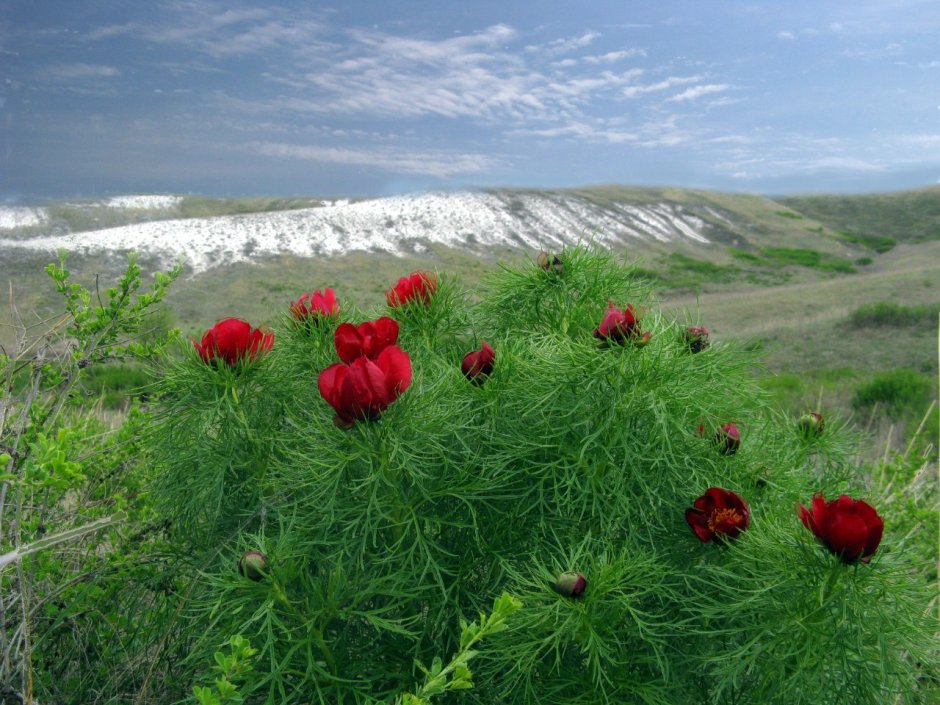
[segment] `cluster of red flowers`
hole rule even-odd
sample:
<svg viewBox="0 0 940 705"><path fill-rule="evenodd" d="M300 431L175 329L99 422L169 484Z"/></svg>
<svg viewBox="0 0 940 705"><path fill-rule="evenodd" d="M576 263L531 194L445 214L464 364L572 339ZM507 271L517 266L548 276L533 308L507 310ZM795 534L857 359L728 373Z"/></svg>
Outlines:
<svg viewBox="0 0 940 705"><path fill-rule="evenodd" d="M373 321L368 321L356 327L348 323L341 324L335 332L334 340L337 353L343 362L336 363L321 371L317 381L320 394L335 410L337 426L348 427L361 419L376 419L411 385L412 373L410 357L395 345L398 337L398 324L394 319L383 317Z"/></svg>
<svg viewBox="0 0 940 705"><path fill-rule="evenodd" d="M385 316L356 325L341 323L334 332L334 345L341 362L333 363L319 374L317 384L321 396L336 411L335 423L348 429L358 420L375 420L412 384L411 358L396 345L400 327L395 319ZM824 546L846 563L868 562L880 544L885 523L870 504L844 495L828 503L818 494L812 499L812 510L798 504L798 516ZM734 540L749 527L751 511L746 501L733 491L711 486L684 512L687 523L701 542ZM207 364L225 364L233 367L243 361L254 362L272 349L275 335L236 318L225 319L208 330L200 341L192 341L201 359ZM611 301L593 336L606 344L646 345L652 334L641 330L637 313L630 303L622 310ZM429 305L438 283L434 275L419 271L401 279L385 293L390 309L411 304ZM289 306L293 320L315 324L336 318L340 311L333 289L326 288L303 295ZM496 355L494 348L483 340L480 348L464 355L460 371L472 384L481 385L493 371ZM714 441L722 452L733 455L741 445L741 435L735 423L725 423L714 433ZM563 573L554 589L567 596L580 596L587 585L583 575L576 572ZM700 325L686 329L682 338L693 354L708 348L708 329ZM797 428L805 437L822 434L825 420L817 411L802 416ZM247 563L239 569L254 580L257 566ZM547 256L538 262L543 269L553 268ZM698 436L706 436L703 424L698 425Z"/></svg>

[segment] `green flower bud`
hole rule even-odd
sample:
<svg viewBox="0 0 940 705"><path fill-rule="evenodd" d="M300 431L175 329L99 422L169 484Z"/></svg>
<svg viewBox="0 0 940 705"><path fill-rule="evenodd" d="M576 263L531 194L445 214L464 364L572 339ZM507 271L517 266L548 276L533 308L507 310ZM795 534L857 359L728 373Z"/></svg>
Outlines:
<svg viewBox="0 0 940 705"><path fill-rule="evenodd" d="M241 557L238 563L238 570L241 575L257 582L262 580L267 569L267 557L264 553L257 551L247 551Z"/></svg>
<svg viewBox="0 0 940 705"><path fill-rule="evenodd" d="M586 588L587 582L583 574L575 571L568 571L559 575L552 588L559 594L566 597L578 598L583 594Z"/></svg>

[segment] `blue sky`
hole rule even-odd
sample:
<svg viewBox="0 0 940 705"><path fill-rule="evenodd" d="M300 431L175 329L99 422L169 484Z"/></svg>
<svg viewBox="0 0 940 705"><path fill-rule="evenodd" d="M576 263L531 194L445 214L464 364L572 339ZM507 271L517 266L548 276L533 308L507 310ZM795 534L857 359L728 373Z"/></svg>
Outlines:
<svg viewBox="0 0 940 705"><path fill-rule="evenodd" d="M683 186L770 193L884 190L931 185L940 180L940 3L935 0L728 2L706 0L539 2L430 0L259 3L204 0L3 0L0 10L0 198L91 196L136 192L280 195L383 195L417 190L477 186L557 187L606 182Z"/></svg>

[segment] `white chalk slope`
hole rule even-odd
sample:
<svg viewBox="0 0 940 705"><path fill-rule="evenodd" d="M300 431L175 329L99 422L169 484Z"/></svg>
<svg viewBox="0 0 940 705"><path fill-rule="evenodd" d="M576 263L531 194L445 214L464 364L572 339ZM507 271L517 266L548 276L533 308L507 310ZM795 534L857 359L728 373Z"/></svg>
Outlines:
<svg viewBox="0 0 940 705"><path fill-rule="evenodd" d="M385 252L399 254L422 251L430 242L476 251L491 247L551 249L589 239L610 247L643 241L708 243L709 223L675 202L654 204L612 203L601 206L573 194L499 192L433 193L357 201L325 202L320 208L179 220L166 220L77 233L4 236L0 222L0 247L52 251L62 248L75 252L130 250L157 255L171 262L183 257L198 272L215 266L280 254L304 256L333 256L355 251Z"/></svg>

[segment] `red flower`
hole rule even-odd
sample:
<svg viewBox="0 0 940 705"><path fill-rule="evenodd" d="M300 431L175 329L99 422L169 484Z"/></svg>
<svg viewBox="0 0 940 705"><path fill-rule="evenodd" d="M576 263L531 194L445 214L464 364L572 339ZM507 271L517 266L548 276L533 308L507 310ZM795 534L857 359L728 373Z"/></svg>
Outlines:
<svg viewBox="0 0 940 705"><path fill-rule="evenodd" d="M339 312L339 308L334 291L330 288L324 288L322 292L318 290L304 295L290 305L290 313L294 319L300 321L311 320L316 322L320 319L335 318Z"/></svg>
<svg viewBox="0 0 940 705"><path fill-rule="evenodd" d="M600 324L594 331L594 337L604 341L610 341L622 344L630 339L639 338L640 334L639 324L633 307L630 303L623 311L617 308L613 301L609 301L607 310Z"/></svg>
<svg viewBox="0 0 940 705"><path fill-rule="evenodd" d="M358 358L364 356L374 360L386 348L396 344L399 332L399 326L396 320L389 317L382 317L374 321L367 321L356 327L349 323L344 323L338 326L334 334L334 343L340 359L347 363L351 364Z"/></svg>
<svg viewBox="0 0 940 705"><path fill-rule="evenodd" d="M692 353L697 353L706 349L709 345L708 337L710 331L704 326L694 326L687 328L684 334L685 341Z"/></svg>
<svg viewBox="0 0 940 705"><path fill-rule="evenodd" d="M735 493L718 487L710 487L705 494L695 500L692 508L686 510L685 518L697 537L703 542L719 539L734 539L748 527L750 511L746 501Z"/></svg>
<svg viewBox="0 0 940 705"><path fill-rule="evenodd" d="M719 450L726 454L734 454L740 446L740 433L737 427L734 423L727 423L719 428L715 436L715 441L719 446Z"/></svg>
<svg viewBox="0 0 940 705"><path fill-rule="evenodd" d="M437 281L434 274L422 271L417 271L406 277L401 278L393 287L386 292L387 303L391 307L398 307L416 300L428 306L431 297L437 289Z"/></svg>
<svg viewBox="0 0 940 705"><path fill-rule="evenodd" d="M836 500L826 502L822 494L815 494L812 501L812 510L808 510L803 504L798 505L798 513L803 524L814 533L821 543L845 563L850 564L859 561L868 563L880 544L885 524L873 507L861 500L855 500L846 495L842 495Z"/></svg>
<svg viewBox="0 0 940 705"><path fill-rule="evenodd" d="M221 360L233 367L241 359L256 360L271 349L274 342L274 333L264 332L260 329L252 329L249 323L236 318L228 318L218 323L207 331L200 342L192 341L202 360L208 364L214 360Z"/></svg>
<svg viewBox="0 0 940 705"><path fill-rule="evenodd" d="M464 356L461 366L461 369L466 378L475 384L482 384L488 375L492 373L494 367L495 357L495 350L483 340L481 349L472 351Z"/></svg>
<svg viewBox="0 0 940 705"><path fill-rule="evenodd" d="M405 352L393 345L384 348L374 361L364 356L356 359L350 364L336 363L323 370L318 377L318 388L321 395L336 411L338 420L343 424L350 425L359 419L377 419L392 402L409 387L412 377L410 358Z"/></svg>

